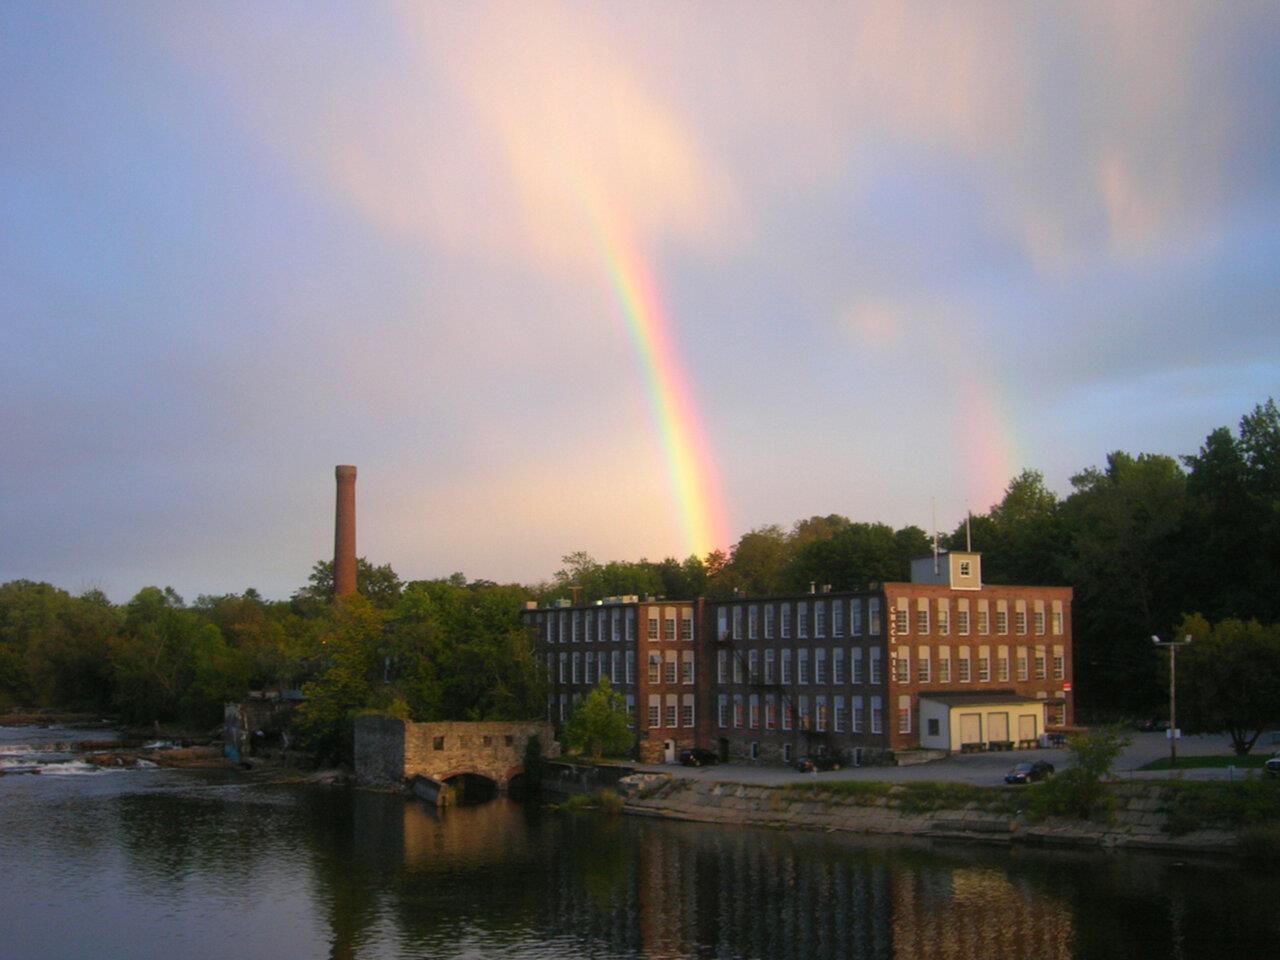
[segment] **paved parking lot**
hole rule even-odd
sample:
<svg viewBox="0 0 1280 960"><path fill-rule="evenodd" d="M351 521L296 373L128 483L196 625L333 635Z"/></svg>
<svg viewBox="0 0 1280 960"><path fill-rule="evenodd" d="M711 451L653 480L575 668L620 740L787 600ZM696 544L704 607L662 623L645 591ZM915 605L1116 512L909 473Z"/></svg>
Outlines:
<svg viewBox="0 0 1280 960"><path fill-rule="evenodd" d="M779 784L820 781L857 780L889 782L936 781L958 782L976 785L1002 785L1004 775L1013 764L1025 760L1047 760L1060 771L1068 766L1069 754L1065 747L988 753L954 755L944 759L910 766L875 766L802 774L788 767L729 764L695 768L672 765L641 765L637 769L693 778L752 784ZM1114 776L1125 779L1165 779L1175 776L1191 779L1224 779L1243 777L1244 771L1219 768L1170 771L1138 771L1140 766L1169 754L1169 743L1164 733L1131 733L1132 740L1114 767ZM1179 741L1179 756L1232 755L1228 736L1187 736ZM1269 755L1280 746L1260 743L1253 750Z"/></svg>

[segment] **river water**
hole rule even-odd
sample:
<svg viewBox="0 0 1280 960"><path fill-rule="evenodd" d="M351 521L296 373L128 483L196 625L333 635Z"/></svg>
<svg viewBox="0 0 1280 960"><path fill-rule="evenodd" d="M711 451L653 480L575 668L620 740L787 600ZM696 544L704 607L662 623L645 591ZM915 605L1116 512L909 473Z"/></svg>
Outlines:
<svg viewBox="0 0 1280 960"><path fill-rule="evenodd" d="M412 799L336 788L250 784L236 774L147 769L97 770L65 750L72 731L0 728L0 769L41 769L40 774L0 776L0 960L271 958L817 958L1237 958L1275 955L1280 876L1258 876L1229 865L1144 855L1048 852L687 824L534 811L505 800L437 815Z"/></svg>

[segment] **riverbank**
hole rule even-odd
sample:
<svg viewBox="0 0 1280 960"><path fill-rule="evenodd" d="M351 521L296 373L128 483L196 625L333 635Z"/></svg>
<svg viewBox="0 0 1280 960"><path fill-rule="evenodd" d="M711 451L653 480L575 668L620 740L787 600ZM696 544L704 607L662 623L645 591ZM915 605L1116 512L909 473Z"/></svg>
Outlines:
<svg viewBox="0 0 1280 960"><path fill-rule="evenodd" d="M1175 836L1169 833L1170 786L1157 783L1118 783L1110 786L1114 807L1106 822L1048 819L1034 822L1015 806L993 797L991 802L970 801L951 806L930 804L912 795L910 786L884 784L882 788L848 792L816 786L771 786L641 774L645 779L626 801L623 811L633 815L729 825L753 825L780 828L907 836L1054 847L1151 850L1233 856L1240 848L1239 833L1230 829L1199 829Z"/></svg>

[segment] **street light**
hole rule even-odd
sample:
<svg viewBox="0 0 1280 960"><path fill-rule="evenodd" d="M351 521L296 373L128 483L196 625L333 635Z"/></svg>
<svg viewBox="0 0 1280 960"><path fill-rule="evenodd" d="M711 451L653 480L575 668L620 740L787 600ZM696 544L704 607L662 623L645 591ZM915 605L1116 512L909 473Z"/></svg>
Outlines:
<svg viewBox="0 0 1280 960"><path fill-rule="evenodd" d="M1170 653L1170 676L1169 693L1170 709L1169 730L1170 752L1171 767L1176 767L1177 758L1176 745L1178 737L1178 730L1176 720L1176 651L1178 647L1192 643L1192 635L1187 635L1181 640L1162 641L1158 636L1152 635L1151 640L1156 646L1168 648Z"/></svg>

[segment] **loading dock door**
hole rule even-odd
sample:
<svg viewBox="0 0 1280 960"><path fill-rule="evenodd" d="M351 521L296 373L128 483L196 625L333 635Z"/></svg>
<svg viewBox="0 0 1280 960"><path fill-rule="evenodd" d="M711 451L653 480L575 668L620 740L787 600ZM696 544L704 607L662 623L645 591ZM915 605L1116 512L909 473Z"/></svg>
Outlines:
<svg viewBox="0 0 1280 960"><path fill-rule="evenodd" d="M994 743L1000 743L1009 741L1009 725L1007 713L990 713L988 717L988 729L990 740Z"/></svg>
<svg viewBox="0 0 1280 960"><path fill-rule="evenodd" d="M1024 741L1036 740L1038 736L1036 729L1036 718L1032 715L1021 715L1019 718L1019 740Z"/></svg>
<svg viewBox="0 0 1280 960"><path fill-rule="evenodd" d="M981 716L977 713L960 714L960 741L962 745L982 742Z"/></svg>

